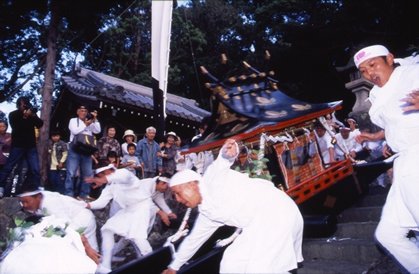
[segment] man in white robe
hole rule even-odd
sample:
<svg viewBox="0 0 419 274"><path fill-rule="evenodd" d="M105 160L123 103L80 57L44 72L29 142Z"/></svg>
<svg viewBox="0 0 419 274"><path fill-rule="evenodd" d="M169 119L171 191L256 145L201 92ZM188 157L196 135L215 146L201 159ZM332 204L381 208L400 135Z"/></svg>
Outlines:
<svg viewBox="0 0 419 274"><path fill-rule="evenodd" d="M352 131L351 133L350 128L343 126L340 129L339 133L335 135L336 140L337 142L334 147L335 157L336 160L340 161L345 160L345 154L349 155L350 157L354 158L356 157L356 153L362 150L362 146L355 140L355 135Z"/></svg>
<svg viewBox="0 0 419 274"><path fill-rule="evenodd" d="M278 189L269 181L249 178L247 174L243 174L230 169L230 168L238 154L238 147L234 140L229 139L222 148L218 157L208 168L203 177L190 170L184 170L177 173L173 176L170 182L171 189L177 201L191 208L198 206L200 213L190 234L182 243L172 262L169 267L164 273L175 273L182 265L188 261L199 248L213 233L220 226L227 225L242 228L242 232L236 239L225 251L220 266L220 273L283 273L297 268L297 263L304 261L301 250L303 227L303 219L294 201L283 192Z"/></svg>
<svg viewBox="0 0 419 274"><path fill-rule="evenodd" d="M419 161L419 113L415 105L418 94L414 91L419 89L419 65L395 66L394 57L384 46L374 45L363 49L357 52L354 57L355 63L364 77L375 84L370 93L369 99L372 104L369 114L373 123L384 129L387 145L399 155L394 161L394 176L393 183L384 206L380 222L375 233L376 240L404 271L414 273L419 273L419 249L417 245L406 237L410 230L419 231L419 186L418 182L419 172L417 165Z"/></svg>
<svg viewBox="0 0 419 274"><path fill-rule="evenodd" d="M21 203L25 210L28 212L38 216L43 216L54 215L66 221L72 229L77 230L83 228L84 230L83 234L92 248L96 251L98 251L98 245L96 235L96 221L93 213L85 208L85 203L56 192L44 191L45 190L37 191L35 186L30 185L23 189L22 188L22 193L18 195Z"/></svg>
<svg viewBox="0 0 419 274"><path fill-rule="evenodd" d="M332 143L332 137L326 130L322 124L320 122L316 121L314 125L314 131L319 148L322 156L323 162L325 164L336 161L335 160L334 151L334 146Z"/></svg>
<svg viewBox="0 0 419 274"><path fill-rule="evenodd" d="M140 180L128 170L124 169L120 169L116 170L113 165L109 165L96 170L96 176L93 178L86 178L86 181L93 184L93 188L99 187L105 183L107 184L100 196L97 200L87 204L86 207L93 210L104 208L112 199L111 217L101 229L102 237L102 261L98 268L99 273L107 273L111 271L111 263L112 255L117 253L113 249L115 245L114 234L120 235L125 239L133 242L143 256L153 251L147 239L148 235L152 228L157 213L167 225L170 224L169 218L176 218L165 202L163 197L163 193L168 187L168 178L159 177L156 183L157 178L152 178ZM120 251L128 242L124 241L117 244Z"/></svg>

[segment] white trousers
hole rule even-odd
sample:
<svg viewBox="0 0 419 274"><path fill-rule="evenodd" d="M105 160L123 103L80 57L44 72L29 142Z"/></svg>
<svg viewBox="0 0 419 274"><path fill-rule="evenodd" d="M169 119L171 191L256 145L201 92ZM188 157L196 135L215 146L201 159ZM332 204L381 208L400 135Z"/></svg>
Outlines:
<svg viewBox="0 0 419 274"><path fill-rule="evenodd" d="M102 230L102 259L101 264L105 267L109 269L111 269L111 262L112 256L114 252L113 251L115 245L114 234L112 231L106 230ZM140 250L142 256L143 256L151 252L152 252L152 248L149 243L147 239L141 238L133 238L135 239L130 239L135 243L136 247Z"/></svg>
<svg viewBox="0 0 419 274"><path fill-rule="evenodd" d="M418 232L419 216L419 173L417 167L417 161L413 162L408 155L402 155L395 161L394 172L394 181L388 194L386 203L384 206L380 222L376 230L375 235L376 240L385 250L399 265L404 270L411 273L419 273L419 247L413 242L406 237L410 229Z"/></svg>

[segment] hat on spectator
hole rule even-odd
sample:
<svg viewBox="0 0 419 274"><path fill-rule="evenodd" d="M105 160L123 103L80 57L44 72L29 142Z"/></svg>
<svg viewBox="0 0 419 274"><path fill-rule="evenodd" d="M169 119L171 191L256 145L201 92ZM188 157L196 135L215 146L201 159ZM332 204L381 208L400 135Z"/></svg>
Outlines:
<svg viewBox="0 0 419 274"><path fill-rule="evenodd" d="M167 138L170 136L172 136L176 142L178 139L178 138L175 132L170 132L166 134L165 139L167 142Z"/></svg>
<svg viewBox="0 0 419 274"><path fill-rule="evenodd" d="M125 141L125 137L129 136L133 136L134 140L133 138L133 142L137 142L137 139L135 133L131 130L126 130L124 133L123 138Z"/></svg>

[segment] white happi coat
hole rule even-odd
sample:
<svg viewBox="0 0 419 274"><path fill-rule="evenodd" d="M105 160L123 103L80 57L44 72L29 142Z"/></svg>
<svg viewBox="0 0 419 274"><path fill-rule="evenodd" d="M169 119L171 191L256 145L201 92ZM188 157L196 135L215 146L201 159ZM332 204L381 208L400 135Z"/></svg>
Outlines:
<svg viewBox="0 0 419 274"><path fill-rule="evenodd" d="M400 66L395 69L387 83L382 87L375 86L370 93L370 99L372 106L369 112L372 121L385 130L386 141L392 150L399 153L399 157L394 160L394 174L393 183L388 195L386 203L383 209L381 220L376 232L377 240L387 242L382 243L409 272L419 273L419 248L409 241L405 236L409 229L419 230L419 204L418 200L419 194L419 170L417 166L419 161L419 111L404 113L401 108L407 104L399 101L408 94L419 88L419 66Z"/></svg>
<svg viewBox="0 0 419 274"><path fill-rule="evenodd" d="M337 143L334 148L335 152L335 158L339 160L343 160L345 159L344 155L353 151L358 152L362 150L362 146L357 141L356 143L355 137L356 135L352 132L350 132L348 137L349 138L345 139L342 137L341 133L336 134L335 136ZM343 151L338 147L342 147Z"/></svg>
<svg viewBox="0 0 419 274"><path fill-rule="evenodd" d="M330 163L331 161L330 157L329 148L333 148L334 147L332 143L331 144L332 138L328 132L324 132L326 133L321 137L318 136L316 132L314 130L318 144L319 147L322 155L323 161L325 163Z"/></svg>
<svg viewBox="0 0 419 274"><path fill-rule="evenodd" d="M146 238L151 229L155 219L155 214L160 208L167 213L171 213L163 198L163 194L156 193L156 186L155 179L148 179L140 180L128 170L124 169L119 169L107 176L108 184L103 190L99 198L90 204L92 210L104 208L113 198L113 211L110 218L101 229L104 230L109 230L128 239L141 238ZM158 207L152 203L154 200Z"/></svg>
<svg viewBox="0 0 419 274"><path fill-rule="evenodd" d="M373 159L383 156L383 155L382 151L386 143L385 140L385 138L383 138L376 141L367 141L363 143L364 148L365 147L368 147L371 151L370 150L370 155L372 158Z"/></svg>
<svg viewBox="0 0 419 274"><path fill-rule="evenodd" d="M41 210L45 211L46 215L54 215L58 218L66 220L66 221L72 229L77 230L81 228L85 228L83 233L87 239L90 245L94 250L98 251L98 245L96 235L96 223L95 218L93 214L90 210L86 209L86 205L84 201L79 201L73 198L60 194L56 192L42 191L41 193L43 197L40 206ZM42 215L38 212L36 212L37 215Z"/></svg>
<svg viewBox="0 0 419 274"><path fill-rule="evenodd" d="M200 213L190 234L182 243L170 267L176 271L186 262L213 233L220 226L227 225L242 228L242 232L232 244L228 247L224 253L220 268L220 273L282 273L297 268L297 262L303 261L301 250L303 226L303 219L295 203L283 192L275 188L271 182L260 179L250 179L247 174L243 174L229 169L235 159L227 159L220 155L208 168L199 184L199 189L202 196L202 202L199 206Z"/></svg>

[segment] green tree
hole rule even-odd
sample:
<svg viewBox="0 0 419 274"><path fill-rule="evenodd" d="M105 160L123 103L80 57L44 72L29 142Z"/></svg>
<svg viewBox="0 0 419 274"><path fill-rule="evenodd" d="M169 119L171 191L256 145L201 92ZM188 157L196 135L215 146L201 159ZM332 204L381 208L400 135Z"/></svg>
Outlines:
<svg viewBox="0 0 419 274"><path fill-rule="evenodd" d="M4 53L0 59L3 96L0 101L9 100L16 94L22 94L21 90L24 84L33 79L30 87L34 90L39 90L42 97L41 119L44 120L44 125L41 129L38 149L39 159L47 159L47 147L49 136L51 105L54 88L56 64L62 52L77 49L85 45L85 41L92 32L92 28L96 31L97 19L101 17L104 10L108 10L107 5L101 5L97 7L91 3L89 4L79 0L75 1L60 1L56 0L44 1L4 1L0 2L2 7L1 11L2 15L1 26L6 30L2 35L3 41L0 46ZM46 182L47 174L46 161L40 160L41 183ZM82 30L86 32L83 38L77 36ZM74 31L69 31L72 27Z"/></svg>
<svg viewBox="0 0 419 274"><path fill-rule="evenodd" d="M123 5L119 5L111 9L101 22L102 27L104 30L102 34L86 51L84 55L86 58L82 65L89 67L94 70L102 72L112 76L139 84L147 85L151 85L151 78L150 74L151 62L151 1L137 1L126 9L128 2ZM124 12L121 16L118 15Z"/></svg>

